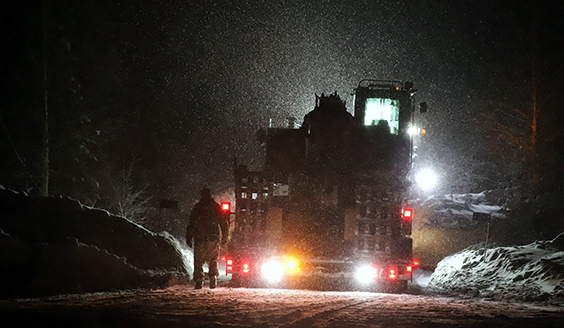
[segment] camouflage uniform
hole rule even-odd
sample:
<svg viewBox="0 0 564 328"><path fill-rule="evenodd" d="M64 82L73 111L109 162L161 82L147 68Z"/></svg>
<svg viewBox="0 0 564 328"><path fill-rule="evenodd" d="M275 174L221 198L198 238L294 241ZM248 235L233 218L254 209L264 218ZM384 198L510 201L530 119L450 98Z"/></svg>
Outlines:
<svg viewBox="0 0 564 328"><path fill-rule="evenodd" d="M228 231L227 220L221 215L220 206L211 197L211 192L206 187L202 192L202 198L194 207L189 218L189 222L186 233L186 238L188 246L192 246L192 237L194 240L194 270L193 277L196 283L197 290L202 287L205 278L203 268L204 263L208 262L210 281L210 288L215 288L216 284L216 278L219 274L218 269L218 265L220 244L225 244L227 239Z"/></svg>

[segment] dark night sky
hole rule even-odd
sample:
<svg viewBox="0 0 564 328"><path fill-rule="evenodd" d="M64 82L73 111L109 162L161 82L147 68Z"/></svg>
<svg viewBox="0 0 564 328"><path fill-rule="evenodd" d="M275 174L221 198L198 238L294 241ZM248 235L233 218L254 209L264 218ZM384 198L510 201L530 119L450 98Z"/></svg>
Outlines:
<svg viewBox="0 0 564 328"><path fill-rule="evenodd" d="M255 140L256 129L267 126L269 118L281 123L287 116L296 116L299 122L314 107L314 94L337 92L351 104L350 92L362 78L413 80L419 90L418 100L428 102L431 111L422 119L429 131L428 148L439 167L451 166L461 159L469 143L476 142L475 116L485 108L475 108L502 101L518 101L516 94L529 87L533 40L537 46L536 58L546 86L559 76L553 72L562 72L562 50L560 14L563 8L560 2L470 1L330 1L170 1L51 1L48 11L48 49L52 111L74 106L87 113L101 135L114 133L122 143L112 145L119 154L136 153L149 180L160 185L164 195L188 194L208 183L219 188L231 184L231 157L235 155L255 169L261 168L262 148ZM37 74L26 70L27 65L37 65L38 59L30 55L37 52L41 37L31 31L40 27L41 7L32 5L21 5L17 8L2 8L6 50L2 52L3 75L9 76L2 96L10 98L8 111L17 110L18 99L38 87ZM2 119L6 126L17 126L15 115L3 114ZM120 118L109 123L103 120L114 116Z"/></svg>

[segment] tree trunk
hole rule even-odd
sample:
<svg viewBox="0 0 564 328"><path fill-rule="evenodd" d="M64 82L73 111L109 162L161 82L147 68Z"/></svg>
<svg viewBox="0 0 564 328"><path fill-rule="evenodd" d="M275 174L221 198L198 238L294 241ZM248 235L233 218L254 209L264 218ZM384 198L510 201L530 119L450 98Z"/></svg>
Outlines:
<svg viewBox="0 0 564 328"><path fill-rule="evenodd" d="M48 196L49 186L49 127L48 120L49 116L48 99L48 83L47 78L48 76L47 71L48 67L47 58L47 1L44 1L43 6L43 44L42 73L43 109L44 113L43 120L41 127L42 140L40 148L40 154L41 166L40 175L38 178L39 194L42 196Z"/></svg>

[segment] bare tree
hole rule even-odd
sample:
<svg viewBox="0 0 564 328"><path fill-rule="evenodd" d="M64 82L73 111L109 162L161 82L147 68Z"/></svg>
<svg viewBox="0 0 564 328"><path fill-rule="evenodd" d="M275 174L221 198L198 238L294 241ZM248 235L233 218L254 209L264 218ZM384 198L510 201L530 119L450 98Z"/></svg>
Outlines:
<svg viewBox="0 0 564 328"><path fill-rule="evenodd" d="M42 42L43 42L42 47L43 56L42 61L42 82L44 119L43 124L40 125L40 129L42 133L42 144L40 148L41 163L41 167L39 179L39 194L42 196L49 196L49 119L48 76L47 39L47 24L48 6L47 1L43 1L43 21L42 27L43 31Z"/></svg>
<svg viewBox="0 0 564 328"><path fill-rule="evenodd" d="M135 161L132 161L128 167L117 174L117 178L111 180L112 188L114 193L113 200L113 204L110 210L119 215L127 218L139 224L143 224L144 219L143 214L147 211L151 198L146 196L147 186L136 188L133 181L134 165Z"/></svg>

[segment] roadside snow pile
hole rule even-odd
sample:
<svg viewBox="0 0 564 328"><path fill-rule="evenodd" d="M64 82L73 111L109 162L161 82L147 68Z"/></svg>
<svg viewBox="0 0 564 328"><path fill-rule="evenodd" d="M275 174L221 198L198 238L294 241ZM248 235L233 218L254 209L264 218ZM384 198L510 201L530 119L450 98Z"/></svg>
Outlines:
<svg viewBox="0 0 564 328"><path fill-rule="evenodd" d="M449 294L456 293L498 299L520 299L530 301L540 301L564 297L564 233L562 233L553 240L549 241L538 241L524 246L498 247L483 248L483 245L475 245L443 259L437 266L428 285L431 290Z"/></svg>
<svg viewBox="0 0 564 328"><path fill-rule="evenodd" d="M431 196L423 201L413 201L413 204L433 210L434 214L429 219L429 225L439 227L448 227L463 224L471 224L475 213L495 219L501 219L506 218L504 207L498 204L503 202L497 191L487 191L479 193L457 194L451 194L436 196Z"/></svg>
<svg viewBox="0 0 564 328"><path fill-rule="evenodd" d="M124 218L111 215L105 211L86 207L75 201L69 199L27 196L0 188L0 280L0 298L27 297L68 293L105 291L121 289L162 287L185 281L187 274L187 267L178 243L172 236L157 235Z"/></svg>

